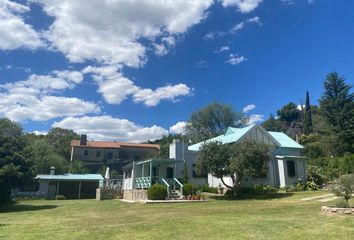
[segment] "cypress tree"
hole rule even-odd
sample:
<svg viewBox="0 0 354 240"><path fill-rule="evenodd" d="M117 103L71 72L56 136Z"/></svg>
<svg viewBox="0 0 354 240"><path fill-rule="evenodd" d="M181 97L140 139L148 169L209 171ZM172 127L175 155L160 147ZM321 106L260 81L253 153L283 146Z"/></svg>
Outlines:
<svg viewBox="0 0 354 240"><path fill-rule="evenodd" d="M304 134L309 134L313 132L312 114L311 109L310 101L309 97L309 93L307 90L306 95L306 100L304 113L303 128Z"/></svg>

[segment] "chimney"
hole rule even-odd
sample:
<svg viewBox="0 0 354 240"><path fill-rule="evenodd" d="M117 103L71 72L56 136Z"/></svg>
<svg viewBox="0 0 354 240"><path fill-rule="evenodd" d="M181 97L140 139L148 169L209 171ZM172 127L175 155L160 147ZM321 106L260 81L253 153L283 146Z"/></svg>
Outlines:
<svg viewBox="0 0 354 240"><path fill-rule="evenodd" d="M50 175L55 175L55 168L53 165L50 169Z"/></svg>
<svg viewBox="0 0 354 240"><path fill-rule="evenodd" d="M87 145L87 135L83 134L85 135L81 135L80 138L80 145Z"/></svg>

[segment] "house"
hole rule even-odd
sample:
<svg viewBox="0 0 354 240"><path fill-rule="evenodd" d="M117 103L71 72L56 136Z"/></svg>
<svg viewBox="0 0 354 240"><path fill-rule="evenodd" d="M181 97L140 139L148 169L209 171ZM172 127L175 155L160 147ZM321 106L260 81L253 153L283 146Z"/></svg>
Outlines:
<svg viewBox="0 0 354 240"><path fill-rule="evenodd" d="M281 132L276 132L266 131L261 125L252 125L242 128L237 128L229 127L224 134L208 140L190 146L186 149L183 150L187 156L193 156L189 152L197 153L203 144L214 141L218 141L225 144L241 142L247 140L252 140L256 142L268 144L269 148L269 152L271 156L271 159L268 164L268 173L263 176L244 176L241 186L248 187L254 186L255 184L262 185L268 185L280 187L297 183L300 181L306 181L306 169L307 159L301 155L302 146L285 134ZM216 187L223 185L220 179L214 177L210 174L208 174L207 181L209 186ZM226 184L232 185L231 178L223 178ZM196 161L196 157L185 159L192 164Z"/></svg>
<svg viewBox="0 0 354 240"><path fill-rule="evenodd" d="M91 173L92 172L98 172L102 166L108 166L111 170L115 171L119 175L123 175L122 167L134 161L144 160L157 155L161 146L154 144L143 144L133 143L101 141L88 141L86 135L81 135L80 140L71 140L71 162L76 161L81 161L85 167L89 169Z"/></svg>
<svg viewBox="0 0 354 240"><path fill-rule="evenodd" d="M49 175L39 174L34 178L38 180L39 184L38 196L43 197L47 199L54 199L58 195L62 195L69 199L70 199L96 198L96 189L103 186L103 177L99 174L65 174L55 175L55 169L56 168L52 167Z"/></svg>

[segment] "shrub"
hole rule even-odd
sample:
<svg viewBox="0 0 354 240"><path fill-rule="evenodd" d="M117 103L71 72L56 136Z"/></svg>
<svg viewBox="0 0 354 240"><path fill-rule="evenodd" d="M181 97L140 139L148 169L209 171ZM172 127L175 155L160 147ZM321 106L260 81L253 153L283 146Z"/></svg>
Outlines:
<svg viewBox="0 0 354 240"><path fill-rule="evenodd" d="M63 195L56 195L55 200L64 200L67 198Z"/></svg>
<svg viewBox="0 0 354 240"><path fill-rule="evenodd" d="M200 188L199 188L201 192L217 193L216 194L218 193L218 188L214 187L211 187L207 184L203 184L205 185L200 186Z"/></svg>
<svg viewBox="0 0 354 240"><path fill-rule="evenodd" d="M254 193L259 194L264 193L277 192L278 190L277 188L269 185L263 186L265 185L255 185L254 187L250 188L242 188L240 189L240 193Z"/></svg>
<svg viewBox="0 0 354 240"><path fill-rule="evenodd" d="M167 188L163 185L157 184L153 184L148 190L148 199L153 200L165 200L167 196Z"/></svg>
<svg viewBox="0 0 354 240"><path fill-rule="evenodd" d="M335 194L340 197L346 201L346 205L349 206L349 200L354 191L354 174L347 174L339 177L339 180L337 180L332 189Z"/></svg>
<svg viewBox="0 0 354 240"><path fill-rule="evenodd" d="M186 196L195 194L195 193L197 189L193 184L187 183L188 184L184 184L183 187L183 195L185 195Z"/></svg>
<svg viewBox="0 0 354 240"><path fill-rule="evenodd" d="M335 203L335 207L340 208L348 208L349 206L349 205L345 200L340 198L341 199L337 199Z"/></svg>
<svg viewBox="0 0 354 240"><path fill-rule="evenodd" d="M307 181L305 185L305 190L310 191L315 191L319 189L319 186L313 181Z"/></svg>

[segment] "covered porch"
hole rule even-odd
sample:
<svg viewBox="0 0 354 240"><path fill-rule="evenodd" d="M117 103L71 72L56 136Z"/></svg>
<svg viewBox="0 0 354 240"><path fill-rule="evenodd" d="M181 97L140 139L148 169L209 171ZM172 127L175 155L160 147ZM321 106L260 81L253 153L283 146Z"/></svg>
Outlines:
<svg viewBox="0 0 354 240"><path fill-rule="evenodd" d="M176 171L178 164L183 164L183 160L169 159L148 159L150 160L139 161L135 161L123 167L123 190L131 190L138 189L142 190L147 189L154 184L161 184L167 187L168 195L173 190L179 189L179 190L182 195L183 186L179 180L177 179L179 175Z"/></svg>

